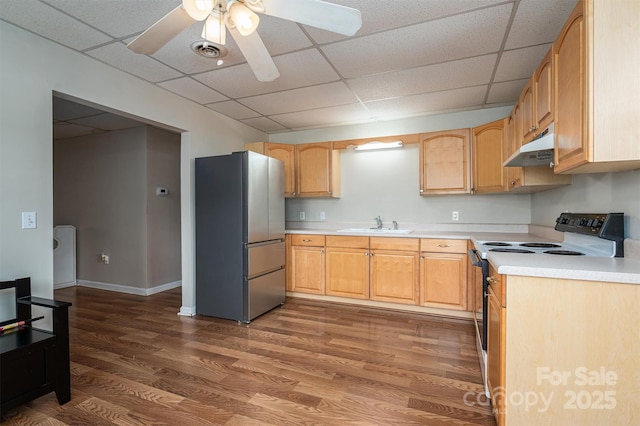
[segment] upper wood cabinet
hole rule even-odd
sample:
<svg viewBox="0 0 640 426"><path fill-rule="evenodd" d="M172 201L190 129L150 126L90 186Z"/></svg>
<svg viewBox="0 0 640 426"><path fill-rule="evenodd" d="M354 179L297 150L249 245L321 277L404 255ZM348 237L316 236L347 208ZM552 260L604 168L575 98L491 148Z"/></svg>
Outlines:
<svg viewBox="0 0 640 426"><path fill-rule="evenodd" d="M470 180L470 129L460 129L427 133L420 135L420 195L470 193L471 189Z"/></svg>
<svg viewBox="0 0 640 426"><path fill-rule="evenodd" d="M555 104L555 116L554 121L556 138L555 155L555 171L559 173L586 173L619 171L640 168L640 74L640 1L626 1L602 2L595 0L580 0L554 43L553 57L556 88L554 100Z"/></svg>
<svg viewBox="0 0 640 426"><path fill-rule="evenodd" d="M535 135L536 126L535 109L534 103L535 99L533 89L533 80L531 77L523 89L520 96L519 101L522 113L522 143L528 143Z"/></svg>
<svg viewBox="0 0 640 426"><path fill-rule="evenodd" d="M321 143L300 144L295 146L295 159L297 192L296 196L301 197L340 197L340 162L339 151L333 149L332 142L319 142Z"/></svg>
<svg viewBox="0 0 640 426"><path fill-rule="evenodd" d="M554 104L554 92L555 86L553 77L552 54L552 49L550 49L540 63L533 76L532 81L534 101L534 107L535 127L534 131L536 134L548 127L553 122Z"/></svg>
<svg viewBox="0 0 640 426"><path fill-rule="evenodd" d="M473 193L489 193L504 192L506 189L506 168L502 166L504 161L505 133L505 121L508 119L501 119L472 129L473 187Z"/></svg>
<svg viewBox="0 0 640 426"><path fill-rule="evenodd" d="M295 167L295 145L266 142L257 142L253 143L245 144L245 149L275 158L284 162L285 187L285 197L292 197L296 196Z"/></svg>

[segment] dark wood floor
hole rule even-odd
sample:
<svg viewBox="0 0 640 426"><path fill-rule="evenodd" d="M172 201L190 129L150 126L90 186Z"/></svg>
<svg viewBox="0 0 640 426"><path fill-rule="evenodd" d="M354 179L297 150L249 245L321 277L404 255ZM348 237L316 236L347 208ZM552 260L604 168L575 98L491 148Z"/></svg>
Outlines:
<svg viewBox="0 0 640 426"><path fill-rule="evenodd" d="M181 303L180 289L143 297L79 287L56 290L54 298L74 303L70 313L72 400L62 407L58 405L53 393L4 414L2 425L97 425L106 424L141 425L324 425L495 424L489 408L477 400L483 389L474 340L473 327L470 321L295 299L255 320L248 326L231 321L198 316L191 318L176 315Z"/></svg>

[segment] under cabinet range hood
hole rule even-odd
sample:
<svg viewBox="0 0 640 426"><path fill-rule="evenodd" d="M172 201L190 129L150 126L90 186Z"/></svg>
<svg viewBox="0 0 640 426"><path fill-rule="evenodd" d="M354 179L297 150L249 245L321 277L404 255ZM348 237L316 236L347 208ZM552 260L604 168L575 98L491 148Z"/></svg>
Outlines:
<svg viewBox="0 0 640 426"><path fill-rule="evenodd" d="M504 167L542 166L553 164L555 139L554 134L554 126L552 122L551 125L541 132L530 142L520 147L520 149L509 157L503 164Z"/></svg>

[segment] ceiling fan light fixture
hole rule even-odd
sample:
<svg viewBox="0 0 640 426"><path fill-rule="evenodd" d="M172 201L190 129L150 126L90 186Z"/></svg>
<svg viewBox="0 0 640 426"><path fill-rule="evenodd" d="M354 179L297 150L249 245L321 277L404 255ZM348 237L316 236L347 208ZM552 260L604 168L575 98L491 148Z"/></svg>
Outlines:
<svg viewBox="0 0 640 426"><path fill-rule="evenodd" d="M201 36L205 40L221 45L226 45L226 29L223 16L218 10L214 10L210 15L205 22Z"/></svg>
<svg viewBox="0 0 640 426"><path fill-rule="evenodd" d="M214 7L214 0L183 0L182 3L183 7L190 17L197 21L202 21L206 19L211 13Z"/></svg>
<svg viewBox="0 0 640 426"><path fill-rule="evenodd" d="M259 23L259 16L242 3L237 0L230 0L227 4L227 12L226 19L230 21L230 25L236 28L241 35L247 36L255 31Z"/></svg>

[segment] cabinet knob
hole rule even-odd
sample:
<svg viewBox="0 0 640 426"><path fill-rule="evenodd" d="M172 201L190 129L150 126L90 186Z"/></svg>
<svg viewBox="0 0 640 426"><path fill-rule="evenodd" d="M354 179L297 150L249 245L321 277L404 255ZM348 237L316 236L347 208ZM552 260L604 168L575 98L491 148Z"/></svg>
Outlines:
<svg viewBox="0 0 640 426"><path fill-rule="evenodd" d="M496 283L499 281L495 278L490 276L486 278L486 281L490 284Z"/></svg>
<svg viewBox="0 0 640 426"><path fill-rule="evenodd" d="M424 191L424 189L420 189L420 193L423 193Z"/></svg>
<svg viewBox="0 0 640 426"><path fill-rule="evenodd" d="M516 182L515 180L512 180L510 183L511 186L515 186Z"/></svg>

